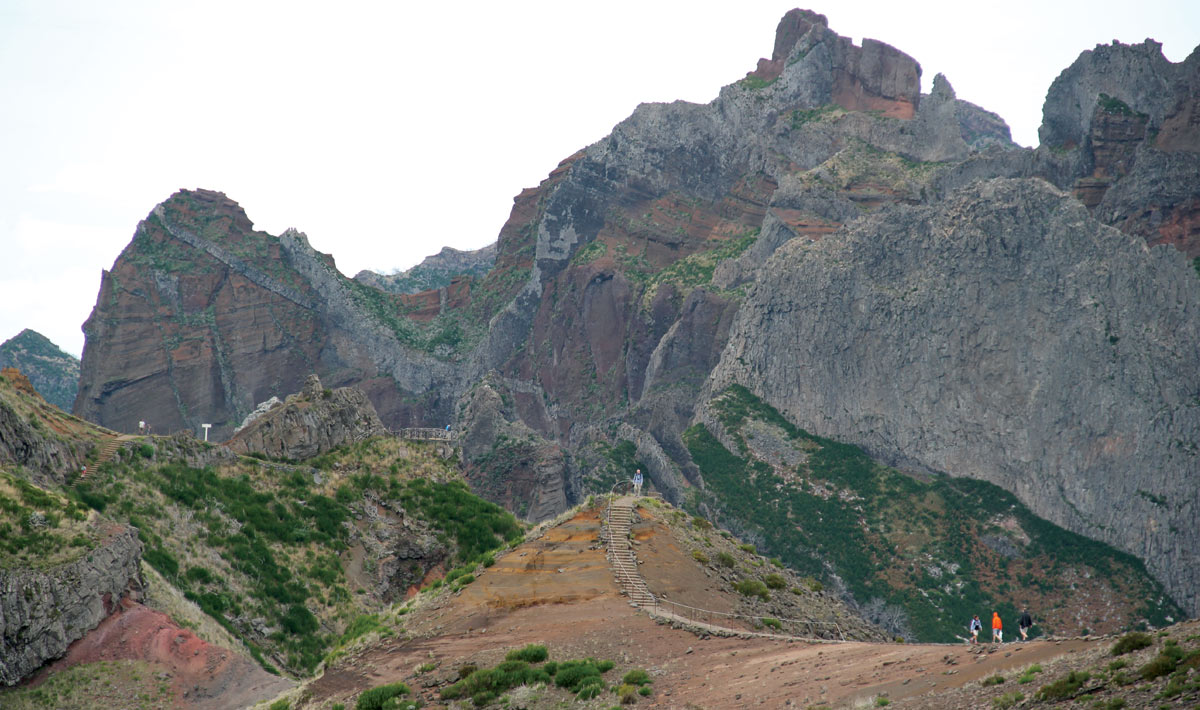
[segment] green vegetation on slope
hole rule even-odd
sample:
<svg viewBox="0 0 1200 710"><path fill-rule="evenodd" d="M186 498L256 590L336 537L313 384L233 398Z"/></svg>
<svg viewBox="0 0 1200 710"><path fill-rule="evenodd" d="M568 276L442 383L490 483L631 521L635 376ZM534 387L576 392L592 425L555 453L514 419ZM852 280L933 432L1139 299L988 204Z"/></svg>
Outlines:
<svg viewBox="0 0 1200 710"><path fill-rule="evenodd" d="M123 660L119 661L102 661L75 666L50 674L37 688L21 687L0 690L0 706L7 710L94 710L98 708L119 708L123 710L156 710L173 705L174 697L171 680L163 677L160 669L144 661Z"/></svg>
<svg viewBox="0 0 1200 710"><path fill-rule="evenodd" d="M642 301L643 308L648 308L660 287L669 284L675 286L681 297L686 297L694 288L710 284L717 265L726 260L737 257L749 248L757 239L760 230L755 229L740 237L717 241L708 249L680 258L657 273L648 273L632 269L626 270L632 279L645 285Z"/></svg>
<svg viewBox="0 0 1200 710"><path fill-rule="evenodd" d="M5 471L0 471L0 568L28 567L43 569L73 561L95 547L98 541L95 531L88 524L89 512L86 506L35 486Z"/></svg>
<svg viewBox="0 0 1200 710"><path fill-rule="evenodd" d="M364 441L311 461L327 472L315 476L312 469L247 460L214 468L192 468L180 458L155 461L137 454L108 464L77 486L78 497L92 507L136 526L145 545L144 559L261 658L265 651L296 673L309 673L359 617L382 608L384 600L372 595L377 560L365 554L357 541L372 530L354 526L369 504L398 505L412 521L428 527L452 558L466 567L456 575L460 583L495 550L521 537L522 531L515 519L502 509L471 494L463 482L454 480L451 465L430 459L419 465L413 459L433 458L429 446L407 446L388 438ZM433 467L443 483L412 476ZM419 580L432 570L412 569L408 577Z"/></svg>
<svg viewBox="0 0 1200 710"><path fill-rule="evenodd" d="M1135 557L1058 527L1034 515L1011 494L992 484L968 479L934 477L926 483L876 463L856 447L821 438L799 429L743 387L733 386L712 401L713 409L739 451L731 453L701 424L686 430L684 440L705 478L706 490L693 496L693 509L703 502L751 538L762 540L769 551L803 574L829 579L828 563L860 603L877 600L904 609L918 640L947 640L962 633L969 617L998 609L1003 619L1016 619L1018 599L1030 601L1042 621L1055 617L1054 606L1070 606L1074 586L1090 575L1111 586L1126 602L1143 601L1145 606L1136 612L1155 626L1181 613Z"/></svg>

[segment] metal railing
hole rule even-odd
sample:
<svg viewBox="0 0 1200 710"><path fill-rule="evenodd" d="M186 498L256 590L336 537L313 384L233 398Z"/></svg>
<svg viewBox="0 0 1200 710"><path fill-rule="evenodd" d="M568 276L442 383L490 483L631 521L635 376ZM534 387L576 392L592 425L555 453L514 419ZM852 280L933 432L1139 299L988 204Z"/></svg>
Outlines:
<svg viewBox="0 0 1200 710"><path fill-rule="evenodd" d="M765 633L762 628L771 628L775 635L811 640L832 641L847 641L838 622L780 618L722 612L695 607L664 599L652 593L636 568L629 569L625 563L617 558L612 520L612 509L618 487L633 487L630 481L615 483L610 492L605 517L607 532L607 544L614 573L619 583L633 599L635 593L640 597L647 597L653 602L649 605L639 602L640 606L653 616L672 617L717 628L725 629L735 633ZM731 628L716 621L734 619L750 622L752 630Z"/></svg>
<svg viewBox="0 0 1200 710"><path fill-rule="evenodd" d="M424 440L447 441L452 440L452 431L440 428L416 427L410 427L394 430L391 432L398 437L411 440Z"/></svg>

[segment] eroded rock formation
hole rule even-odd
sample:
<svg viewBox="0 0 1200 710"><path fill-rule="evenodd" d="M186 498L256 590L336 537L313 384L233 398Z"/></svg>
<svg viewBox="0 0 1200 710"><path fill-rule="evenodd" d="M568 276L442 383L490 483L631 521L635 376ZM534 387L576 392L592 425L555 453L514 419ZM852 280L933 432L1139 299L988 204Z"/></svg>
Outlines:
<svg viewBox="0 0 1200 710"><path fill-rule="evenodd" d="M118 607L121 600L127 597L137 600L144 586L139 566L142 548L135 529L114 525L100 546L76 561L46 570L22 568L0 570L0 683L12 685L47 661L63 655L71 643L95 627Z"/></svg>
<svg viewBox="0 0 1200 710"><path fill-rule="evenodd" d="M300 460L310 458L340 446L388 433L364 392L351 387L330 390L323 388L318 375L308 375L302 391L288 397L281 403L252 420L224 445L237 453L260 453L272 457Z"/></svg>

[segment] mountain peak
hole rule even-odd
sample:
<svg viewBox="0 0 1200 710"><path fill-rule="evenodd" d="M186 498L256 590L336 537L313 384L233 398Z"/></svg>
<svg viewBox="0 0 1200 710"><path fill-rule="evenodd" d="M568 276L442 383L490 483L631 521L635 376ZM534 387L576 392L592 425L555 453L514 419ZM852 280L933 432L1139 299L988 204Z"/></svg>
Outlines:
<svg viewBox="0 0 1200 710"><path fill-rule="evenodd" d="M78 387L80 361L62 350L39 332L26 328L12 338L0 345L0 367L12 367L21 371L44 399L65 411L71 411Z"/></svg>

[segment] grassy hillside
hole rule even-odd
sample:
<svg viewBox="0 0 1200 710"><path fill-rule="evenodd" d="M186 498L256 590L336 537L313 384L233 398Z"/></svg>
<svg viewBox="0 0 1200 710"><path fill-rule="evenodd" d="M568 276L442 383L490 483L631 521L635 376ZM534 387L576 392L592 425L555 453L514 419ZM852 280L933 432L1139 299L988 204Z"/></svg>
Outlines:
<svg viewBox="0 0 1200 710"><path fill-rule="evenodd" d="M86 507L59 494L43 490L5 471L0 471L0 569L21 567L25 568L44 569L71 562L95 547L99 543L98 532L90 522L94 517Z"/></svg>
<svg viewBox="0 0 1200 710"><path fill-rule="evenodd" d="M1013 634L1019 610L1027 606L1038 620L1040 631L1057 633L1106 632L1144 624L1161 625L1183 614L1135 557L1060 528L1034 515L1010 493L986 482L938 476L922 481L873 462L861 449L812 435L796 427L743 387L733 386L710 403L735 450L730 452L706 427L697 424L685 432L685 443L703 474L707 488L694 493L690 506L705 505L717 514L720 524L759 544L760 551L780 557L794 569L837 585L836 577L875 620L918 640L945 641L964 633L972 614L986 618L997 609Z"/></svg>
<svg viewBox="0 0 1200 710"><path fill-rule="evenodd" d="M136 525L145 544L144 560L247 646L270 671L275 664L300 675L311 672L331 648L394 598L457 567L458 577L490 560L490 552L520 537L523 529L509 513L471 494L456 474L454 462L440 459L432 446L405 443L389 437L370 440L328 453L300 465L247 458L196 468L184 462L197 453L174 449L175 443L162 440L132 448L74 488L79 500L111 517Z"/></svg>

